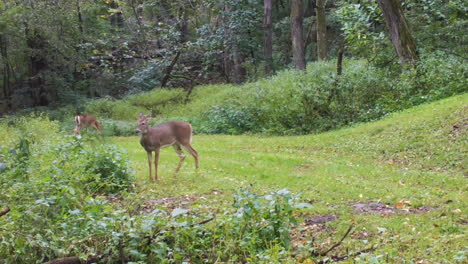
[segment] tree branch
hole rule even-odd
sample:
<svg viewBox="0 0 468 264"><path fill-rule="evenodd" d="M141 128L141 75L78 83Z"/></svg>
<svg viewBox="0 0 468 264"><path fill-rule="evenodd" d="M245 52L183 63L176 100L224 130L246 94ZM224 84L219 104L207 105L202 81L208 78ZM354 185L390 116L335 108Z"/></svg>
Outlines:
<svg viewBox="0 0 468 264"><path fill-rule="evenodd" d="M10 212L11 209L8 207L6 207L6 209L0 212L0 217L7 214L9 212Z"/></svg>
<svg viewBox="0 0 468 264"><path fill-rule="evenodd" d="M340 245L342 242L350 232L352 230L353 226L352 224L351 224L346 232L339 242L338 242L335 244L330 248L328 250L324 252L319 254L319 256L325 256L331 251Z"/></svg>

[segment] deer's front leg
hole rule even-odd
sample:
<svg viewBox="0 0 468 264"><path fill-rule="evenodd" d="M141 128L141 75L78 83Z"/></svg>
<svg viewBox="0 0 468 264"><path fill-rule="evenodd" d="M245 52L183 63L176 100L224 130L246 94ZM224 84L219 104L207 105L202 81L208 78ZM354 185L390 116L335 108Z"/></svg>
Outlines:
<svg viewBox="0 0 468 264"><path fill-rule="evenodd" d="M155 168L155 180L158 181L158 168L159 154L160 150L159 148L154 151L155 153L155 162L154 160Z"/></svg>
<svg viewBox="0 0 468 264"><path fill-rule="evenodd" d="M149 172L149 180L152 181L152 152L150 151L147 152L148 156L148 160Z"/></svg>

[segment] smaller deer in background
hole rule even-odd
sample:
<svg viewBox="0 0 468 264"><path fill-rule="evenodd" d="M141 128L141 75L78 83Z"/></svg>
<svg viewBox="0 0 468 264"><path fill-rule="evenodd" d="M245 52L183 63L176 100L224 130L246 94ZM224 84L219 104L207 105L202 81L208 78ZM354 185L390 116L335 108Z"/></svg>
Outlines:
<svg viewBox="0 0 468 264"><path fill-rule="evenodd" d="M174 173L174 177L177 174L185 158L185 154L183 152L181 147L187 150L195 159L195 168L199 169L198 155L197 151L191 146L192 132L192 126L188 123L180 121L175 121L162 124L153 127L149 127L150 115L146 116L141 112L137 124L136 132L141 134L140 144L146 151L148 155L149 177L151 182L153 180L152 175L152 152L155 152L155 179L157 182L158 178L157 173L160 149L169 146L173 146L176 152L179 156L179 163Z"/></svg>
<svg viewBox="0 0 468 264"><path fill-rule="evenodd" d="M80 136L80 132L83 128L92 127L96 130L100 130L99 131L103 129L102 125L98 122L94 116L87 114L81 114L74 117L75 125L73 132L75 136Z"/></svg>

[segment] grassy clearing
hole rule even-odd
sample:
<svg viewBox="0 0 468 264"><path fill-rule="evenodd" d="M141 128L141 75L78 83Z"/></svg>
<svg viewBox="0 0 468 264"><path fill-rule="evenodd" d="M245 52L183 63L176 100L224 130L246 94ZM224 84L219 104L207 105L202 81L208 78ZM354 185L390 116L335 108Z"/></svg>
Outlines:
<svg viewBox="0 0 468 264"><path fill-rule="evenodd" d="M468 201L466 180L468 159L466 153L468 142L466 122L468 105L468 93L437 102L416 107L390 116L380 121L313 136L285 137L204 135L195 136L193 145L201 155L200 171L195 171L192 157L187 158L177 179L172 177L178 158L173 149L166 149L161 152L159 175L162 181L158 184L148 183L146 154L141 147L137 137L117 137L112 140L119 146L128 150L137 174L138 193L134 198L136 203L162 197L197 196L194 207L221 208L232 202L231 196L239 187L251 184L259 192L287 188L295 192L302 192L305 199L312 202L313 208L303 216L330 214L338 216L338 220L328 223L329 229L304 235L314 236L318 248L327 248L340 238L351 223L355 225L355 229L338 250L337 255L345 254L345 248L355 251L377 245L376 251L362 258L367 260L378 259L383 263L387 262L408 263L412 260L422 263L452 263L467 256L466 230ZM430 212L419 214L394 214L390 215L356 214L350 205L360 202L378 201L393 206L402 200L411 202L404 207L411 208L428 207Z"/></svg>

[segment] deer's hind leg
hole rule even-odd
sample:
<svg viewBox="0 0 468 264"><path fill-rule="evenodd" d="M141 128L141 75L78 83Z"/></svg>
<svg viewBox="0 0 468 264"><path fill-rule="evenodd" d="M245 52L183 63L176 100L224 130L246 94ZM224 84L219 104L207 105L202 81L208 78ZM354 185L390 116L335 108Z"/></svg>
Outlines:
<svg viewBox="0 0 468 264"><path fill-rule="evenodd" d="M155 162L154 160L155 168L155 181L158 181L158 167L159 157L160 149L158 148L154 150L155 154Z"/></svg>
<svg viewBox="0 0 468 264"><path fill-rule="evenodd" d="M183 152L180 145L178 144L174 144L173 146L175 150L179 157L179 162L177 167L174 173L174 177L175 177L180 169L181 166L186 157L186 156Z"/></svg>
<svg viewBox="0 0 468 264"><path fill-rule="evenodd" d="M195 161L195 168L197 169L199 168L199 164L198 153L190 144L186 144L182 146L194 157Z"/></svg>

